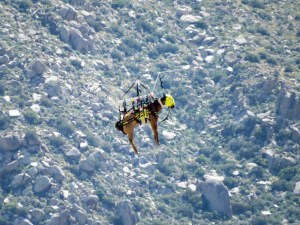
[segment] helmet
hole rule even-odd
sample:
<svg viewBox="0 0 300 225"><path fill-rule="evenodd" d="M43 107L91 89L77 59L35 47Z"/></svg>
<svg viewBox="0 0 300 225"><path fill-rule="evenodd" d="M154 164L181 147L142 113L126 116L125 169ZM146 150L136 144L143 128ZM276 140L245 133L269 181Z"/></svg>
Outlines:
<svg viewBox="0 0 300 225"><path fill-rule="evenodd" d="M174 108L175 106L175 101L173 97L171 95L167 94L164 96L166 97L165 100L165 105L168 107Z"/></svg>

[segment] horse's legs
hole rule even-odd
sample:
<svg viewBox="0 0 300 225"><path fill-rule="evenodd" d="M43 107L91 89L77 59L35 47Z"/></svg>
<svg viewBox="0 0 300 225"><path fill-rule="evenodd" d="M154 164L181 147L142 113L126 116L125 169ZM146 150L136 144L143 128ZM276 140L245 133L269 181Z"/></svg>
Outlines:
<svg viewBox="0 0 300 225"><path fill-rule="evenodd" d="M129 141L133 148L136 154L138 154L138 151L136 146L133 142L133 131L127 133Z"/></svg>
<svg viewBox="0 0 300 225"><path fill-rule="evenodd" d="M158 121L158 116L155 116L151 115L150 118L150 123L153 133L155 142L159 145L160 144L158 136L158 129L157 131L158 127L157 125Z"/></svg>

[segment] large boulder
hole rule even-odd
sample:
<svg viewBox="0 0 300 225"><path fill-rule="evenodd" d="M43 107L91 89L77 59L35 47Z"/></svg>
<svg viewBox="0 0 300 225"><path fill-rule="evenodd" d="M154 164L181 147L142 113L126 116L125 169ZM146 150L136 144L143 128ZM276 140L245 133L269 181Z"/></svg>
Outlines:
<svg viewBox="0 0 300 225"><path fill-rule="evenodd" d="M42 177L37 178L34 183L33 190L34 192L38 194L43 193L49 190L51 186L51 181L49 177L45 176L40 176Z"/></svg>
<svg viewBox="0 0 300 225"><path fill-rule="evenodd" d="M117 206L117 212L121 219L123 225L135 225L136 223L136 219L133 212L132 208L129 203L130 202L125 200L120 202L119 202Z"/></svg>
<svg viewBox="0 0 300 225"><path fill-rule="evenodd" d="M74 49L79 51L83 53L85 53L87 52L89 47L88 46L88 40L87 40L83 37L81 32L77 29L72 29L70 32L70 38L71 44Z"/></svg>
<svg viewBox="0 0 300 225"><path fill-rule="evenodd" d="M15 135L10 135L8 136L0 137L0 152L3 151L11 151L15 150L21 146L21 140L19 136Z"/></svg>
<svg viewBox="0 0 300 225"><path fill-rule="evenodd" d="M21 217L17 218L14 222L13 225L33 225L28 219Z"/></svg>
<svg viewBox="0 0 300 225"><path fill-rule="evenodd" d="M46 65L40 60L36 60L32 62L31 67L31 68L35 75L42 75L46 70Z"/></svg>
<svg viewBox="0 0 300 225"><path fill-rule="evenodd" d="M71 6L63 6L60 11L59 13L60 15L63 19L69 21L78 19L77 18L77 13L73 7Z"/></svg>
<svg viewBox="0 0 300 225"><path fill-rule="evenodd" d="M229 192L227 188L223 183L222 181L213 179L209 179L204 182L200 183L198 187L199 187L204 197L208 202L209 204L209 208L213 211L215 211L223 214L230 218L232 217L232 211L231 207L230 200Z"/></svg>
<svg viewBox="0 0 300 225"><path fill-rule="evenodd" d="M42 211L44 210L38 209L33 209L31 210L30 211L30 215L33 223L34 222L35 224L39 224L43 219L44 221L45 213Z"/></svg>
<svg viewBox="0 0 300 225"><path fill-rule="evenodd" d="M2 56L0 56L0 65L5 64L7 64L9 61L9 57L6 55Z"/></svg>
<svg viewBox="0 0 300 225"><path fill-rule="evenodd" d="M231 52L229 52L225 55L224 59L226 63L230 66L233 66L238 60L238 59L235 53Z"/></svg>
<svg viewBox="0 0 300 225"><path fill-rule="evenodd" d="M296 194L300 195L300 181L298 182L296 182L295 187L293 193Z"/></svg>
<svg viewBox="0 0 300 225"><path fill-rule="evenodd" d="M63 25L64 26L61 26L59 33L60 38L63 42L68 43L70 42L70 30L67 26Z"/></svg>
<svg viewBox="0 0 300 225"><path fill-rule="evenodd" d="M50 167L49 170L50 175L53 176L54 180L58 182L61 182L65 180L65 176L64 172L61 168L57 166L52 166L54 167Z"/></svg>
<svg viewBox="0 0 300 225"><path fill-rule="evenodd" d="M300 101L298 93L287 91L286 88L282 88L277 98L276 106L276 110L278 114L282 116L283 118L293 120L299 120L300 118Z"/></svg>
<svg viewBox="0 0 300 225"><path fill-rule="evenodd" d="M49 220L44 224L49 225L65 225L69 224L68 219L69 221L70 215L70 211L66 209L59 213L53 214Z"/></svg>

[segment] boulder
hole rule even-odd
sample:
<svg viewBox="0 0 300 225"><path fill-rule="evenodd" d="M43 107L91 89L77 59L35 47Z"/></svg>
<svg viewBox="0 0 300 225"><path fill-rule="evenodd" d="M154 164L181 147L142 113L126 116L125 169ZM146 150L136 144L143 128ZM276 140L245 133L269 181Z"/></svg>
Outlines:
<svg viewBox="0 0 300 225"><path fill-rule="evenodd" d="M15 150L20 147L21 143L21 140L19 136L15 135L10 135L8 136L0 137L0 152L3 151L11 151Z"/></svg>
<svg viewBox="0 0 300 225"><path fill-rule="evenodd" d="M231 52L229 52L225 55L224 59L226 63L230 66L233 66L238 60L238 59L235 53Z"/></svg>
<svg viewBox="0 0 300 225"><path fill-rule="evenodd" d="M72 149L66 152L65 154L67 158L74 160L79 160L81 158L81 154L79 150L75 148L72 148Z"/></svg>
<svg viewBox="0 0 300 225"><path fill-rule="evenodd" d="M297 127L293 127L291 128L292 132L292 140L297 143L300 144L300 131Z"/></svg>
<svg viewBox="0 0 300 225"><path fill-rule="evenodd" d="M235 40L239 45L243 45L247 43L247 41L244 36L241 35L237 37L236 36Z"/></svg>
<svg viewBox="0 0 300 225"><path fill-rule="evenodd" d="M31 68L35 75L42 75L46 70L46 65L40 60L36 60L32 62L31 67Z"/></svg>
<svg viewBox="0 0 300 225"><path fill-rule="evenodd" d="M5 64L7 64L10 60L8 56L6 55L4 55L0 57L0 65Z"/></svg>
<svg viewBox="0 0 300 225"><path fill-rule="evenodd" d="M14 222L13 225L33 225L28 219L21 217L17 218Z"/></svg>
<svg viewBox="0 0 300 225"><path fill-rule="evenodd" d="M12 117L17 117L21 116L21 114L19 110L9 110L8 113L9 116Z"/></svg>
<svg viewBox="0 0 300 225"><path fill-rule="evenodd" d="M38 209L34 209L30 210L30 212L31 218L33 223L38 224L42 221L44 220L45 215L43 211L44 210Z"/></svg>
<svg viewBox="0 0 300 225"><path fill-rule="evenodd" d="M202 45L209 45L217 39L214 37L207 37L202 41Z"/></svg>
<svg viewBox="0 0 300 225"><path fill-rule="evenodd" d="M61 182L65 180L65 176L64 172L61 168L57 166L54 166L50 168L49 171L50 175L53 176L54 180L58 182Z"/></svg>
<svg viewBox="0 0 300 225"><path fill-rule="evenodd" d="M60 29L59 34L60 39L64 42L67 43L71 42L70 41L70 30L67 26L63 25Z"/></svg>
<svg viewBox="0 0 300 225"><path fill-rule="evenodd" d="M136 219L134 215L132 207L130 206L130 202L126 200L119 202L117 206L117 212L121 219L123 225L135 225L136 223Z"/></svg>
<svg viewBox="0 0 300 225"><path fill-rule="evenodd" d="M86 225L87 223L87 213L81 209L77 207L76 208L72 208L71 213L72 216L75 217L77 223L76 224L82 225Z"/></svg>
<svg viewBox="0 0 300 225"><path fill-rule="evenodd" d="M80 169L87 172L94 172L96 164L96 160L94 156L90 155L88 158L81 160L80 165Z"/></svg>
<svg viewBox="0 0 300 225"><path fill-rule="evenodd" d="M195 23L199 22L202 18L200 16L188 15L182 15L180 18L181 21L189 23Z"/></svg>
<svg viewBox="0 0 300 225"><path fill-rule="evenodd" d="M295 183L295 187L293 193L296 194L300 195L300 181L299 181Z"/></svg>
<svg viewBox="0 0 300 225"><path fill-rule="evenodd" d="M232 217L232 211L230 201L229 192L226 186L219 180L209 179L199 184L199 187L204 197L208 202L209 204L209 208L213 211L215 211L223 214L230 218Z"/></svg>
<svg viewBox="0 0 300 225"><path fill-rule="evenodd" d="M19 174L15 176L14 177L11 183L12 187L15 188L19 187L23 185L30 180L30 176L29 175L25 173L20 173L22 174Z"/></svg>
<svg viewBox="0 0 300 225"><path fill-rule="evenodd" d="M74 8L75 7L69 6L63 6L60 11L59 14L63 19L69 21L78 19L77 18L77 13Z"/></svg>
<svg viewBox="0 0 300 225"><path fill-rule="evenodd" d="M66 209L59 213L53 214L50 219L46 221L45 225L68 225L69 223L68 221L70 217L70 211Z"/></svg>
<svg viewBox="0 0 300 225"><path fill-rule="evenodd" d="M191 41L196 44L201 44L202 42L206 37L206 32L205 31L201 33L199 33L192 38Z"/></svg>
<svg viewBox="0 0 300 225"><path fill-rule="evenodd" d="M86 53L88 50L88 41L84 38L83 37L81 33L78 29L72 29L70 32L70 36L71 44L74 49L79 51L83 53Z"/></svg>
<svg viewBox="0 0 300 225"><path fill-rule="evenodd" d="M300 118L300 100L298 94L294 92L287 91L286 88L282 88L282 89L278 95L277 97L276 108L276 112L284 118L286 119L295 120L299 120Z"/></svg>
<svg viewBox="0 0 300 225"><path fill-rule="evenodd" d="M181 6L181 7L176 9L176 17L180 18L184 15L185 15L189 14L192 10L192 8L188 6Z"/></svg>
<svg viewBox="0 0 300 225"><path fill-rule="evenodd" d="M51 186L51 181L49 177L45 176L40 176L42 177L37 178L34 183L33 187L33 191L38 194L45 192L49 190Z"/></svg>

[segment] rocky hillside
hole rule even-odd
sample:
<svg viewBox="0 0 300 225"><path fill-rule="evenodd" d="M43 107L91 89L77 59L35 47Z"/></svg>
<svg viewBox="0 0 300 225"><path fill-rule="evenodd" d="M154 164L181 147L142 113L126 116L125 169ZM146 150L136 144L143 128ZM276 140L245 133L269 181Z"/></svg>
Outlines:
<svg viewBox="0 0 300 225"><path fill-rule="evenodd" d="M0 8L0 225L7 225L94 225L111 224L115 225L216 224L296 224L300 219L300 121L300 48L299 44L300 26L299 1L249 0L180 0L176 1L132 0L1 0ZM139 150L139 155L135 155L126 137L114 127L119 117L118 106L123 103L123 95L136 80L141 80L159 97L165 92L174 95L176 106L167 121L159 123L160 147L155 144L150 126L140 126L135 129L135 142ZM160 116L160 121L167 116L167 109ZM164 91L161 87L158 75L162 78ZM124 98L132 98L134 91Z"/></svg>

